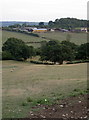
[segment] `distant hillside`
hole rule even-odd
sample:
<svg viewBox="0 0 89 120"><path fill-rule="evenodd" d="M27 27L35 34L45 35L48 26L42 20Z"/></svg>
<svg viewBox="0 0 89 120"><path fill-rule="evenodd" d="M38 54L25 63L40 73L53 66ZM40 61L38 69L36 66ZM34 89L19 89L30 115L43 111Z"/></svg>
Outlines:
<svg viewBox="0 0 89 120"><path fill-rule="evenodd" d="M24 22L20 21L22 22L18 21L2 21L4 22L0 22L0 27L3 26L3 27L12 25L16 24L20 24L23 25L21 24L26 23L28 25L38 25L40 23L38 22ZM46 25L49 23L45 22L43 23Z"/></svg>
<svg viewBox="0 0 89 120"><path fill-rule="evenodd" d="M83 27L87 27L87 24L89 27L89 21L85 20L78 19L74 18L62 18L58 19L55 19L55 21L44 22L44 25L48 25L49 28L62 28L67 29L76 28ZM34 25L39 25L39 22L29 22L15 21L3 21L3 22L0 22L0 26L1 28L1 23L3 24L2 25L3 27L12 25L17 24L23 25L21 24L25 23L26 23L26 24L31 26ZM88 25L87 23L88 21Z"/></svg>
<svg viewBox="0 0 89 120"><path fill-rule="evenodd" d="M48 25L50 26L48 27L54 28L52 27L59 28L64 28L68 29L82 27L87 27L87 20L82 20L74 18L60 18L62 19L57 19L54 21L49 21Z"/></svg>

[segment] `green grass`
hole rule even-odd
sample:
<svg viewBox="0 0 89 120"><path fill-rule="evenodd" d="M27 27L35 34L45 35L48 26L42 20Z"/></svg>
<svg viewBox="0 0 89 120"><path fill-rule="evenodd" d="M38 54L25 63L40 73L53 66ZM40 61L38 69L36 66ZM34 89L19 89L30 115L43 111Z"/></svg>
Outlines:
<svg viewBox="0 0 89 120"><path fill-rule="evenodd" d="M70 34L71 38L71 40L70 41L75 43L79 45L83 43L86 43L87 41L87 33L68 33L58 32L54 32L40 33L36 33L41 37L36 37L28 35L21 33L6 31L4 31L3 29L2 34L2 43L4 43L7 39L7 38L11 37L15 37L16 38L21 39L25 42L39 42L43 41L56 40L61 41L66 40L67 35ZM35 47L36 49L36 47L40 47L41 44L39 43L30 43L26 45L31 45ZM48 39L43 39L42 37L46 37Z"/></svg>
<svg viewBox="0 0 89 120"><path fill-rule="evenodd" d="M68 34L69 34L71 38L70 41L76 43L74 44L78 44L79 45L87 42L87 33L69 33L65 32L67 33L63 32L49 32L45 33L38 33L39 36L48 38L49 39L57 40L61 41L66 40Z"/></svg>
<svg viewBox="0 0 89 120"><path fill-rule="evenodd" d="M8 31L4 31L3 29L2 34L2 43L4 43L8 38L13 37L23 40L25 42L40 42L46 40L39 37L36 37L24 34L25 33L20 33ZM36 43L31 44L33 43L27 45L33 45L35 47L39 47L40 45L40 43L34 44ZM0 32L1 32L1 31L0 30Z"/></svg>
<svg viewBox="0 0 89 120"><path fill-rule="evenodd" d="M3 79L2 78L3 84L2 88L3 92L3 118L20 118L27 117L29 112L30 111L32 106L39 104L47 104L49 105L53 103L57 100L70 96L74 96L79 94L80 92L82 95L83 91L86 91L87 85L87 65L86 63L67 65L35 65L28 62L10 61L3 61L3 75L2 73ZM10 71L14 68L13 72ZM47 101L44 100L46 99Z"/></svg>

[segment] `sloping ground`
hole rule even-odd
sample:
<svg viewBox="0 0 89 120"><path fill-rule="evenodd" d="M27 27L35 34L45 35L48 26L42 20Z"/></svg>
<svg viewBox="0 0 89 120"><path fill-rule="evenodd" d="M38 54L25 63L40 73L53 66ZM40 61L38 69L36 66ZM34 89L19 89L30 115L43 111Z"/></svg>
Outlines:
<svg viewBox="0 0 89 120"><path fill-rule="evenodd" d="M40 43L39 42L44 41L45 41L45 39L38 37L36 37L22 33L15 32L7 31L3 30L2 33L2 43L4 43L8 38L13 37L23 40L25 43L26 41L26 45L27 43L30 47L31 45L35 47L40 47ZM37 42L39 43L31 43L30 45L30 42ZM1 35L1 30L0 33Z"/></svg>
<svg viewBox="0 0 89 120"><path fill-rule="evenodd" d="M70 35L70 41L76 43L74 44L78 44L79 45L87 42L87 37L89 34L89 33L73 33L69 32L71 33L67 32L47 32L45 33L37 33L38 35L42 37L47 39L54 40L62 41L67 39L68 35Z"/></svg>
<svg viewBox="0 0 89 120"><path fill-rule="evenodd" d="M88 100L87 98L89 97L86 95L82 95L75 97L71 97L57 102L57 104L49 106L41 105L39 104L38 106L34 107L33 106L33 111L35 112L30 111L28 117L31 118L60 118L67 119L71 118L78 119L84 119L88 117L88 113L89 111L88 106L87 106L89 101ZM35 108L36 110L36 111L34 110Z"/></svg>
<svg viewBox="0 0 89 120"><path fill-rule="evenodd" d="M3 69L2 70L3 74L2 75L3 78L2 79L3 84L2 87L2 91L3 105L2 104L3 112L3 118L22 118L27 117L29 112L30 112L31 108L32 107L40 103L40 104L44 104L47 103L43 100L48 99L48 105L55 103L56 100L61 100L59 99L63 98L81 93L85 93L87 86L87 65L86 63L66 65L35 65L28 62L13 61L9 60L7 61L3 61L2 64ZM39 109L34 108L32 109L37 111ZM29 97L31 101L29 103ZM41 107L39 106L41 109L42 107L41 105ZM44 109L40 110L42 111ZM57 104L55 107L56 108ZM46 116L49 117L51 116Z"/></svg>

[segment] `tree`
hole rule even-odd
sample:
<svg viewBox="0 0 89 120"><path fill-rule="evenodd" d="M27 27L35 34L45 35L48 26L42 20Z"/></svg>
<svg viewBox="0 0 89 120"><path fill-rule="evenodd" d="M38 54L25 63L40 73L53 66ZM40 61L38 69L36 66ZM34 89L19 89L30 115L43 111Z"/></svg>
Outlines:
<svg viewBox="0 0 89 120"><path fill-rule="evenodd" d="M67 60L71 60L69 61L74 60L75 60L78 47L76 44L66 40L64 41L62 41L61 44L64 45L64 49L66 49L66 54L67 52L66 56L67 54L66 59Z"/></svg>
<svg viewBox="0 0 89 120"><path fill-rule="evenodd" d="M80 59L84 60L89 59L89 43L83 43L85 44L81 44L78 48L78 51L76 57L76 59Z"/></svg>
<svg viewBox="0 0 89 120"><path fill-rule="evenodd" d="M48 24L49 27L52 28L54 24L54 22L53 21L49 21Z"/></svg>
<svg viewBox="0 0 89 120"><path fill-rule="evenodd" d="M50 21L49 20L48 26L49 24L49 28L50 26L54 28L59 28L70 29L68 30L73 29L75 29L73 28L80 27L78 28L83 27L87 27L89 24L88 25L87 20L82 20L74 18L59 18L61 19L56 19L54 22ZM89 22L89 21L88 20L88 22Z"/></svg>
<svg viewBox="0 0 89 120"><path fill-rule="evenodd" d="M41 27L44 27L44 22L39 22L39 26Z"/></svg>
<svg viewBox="0 0 89 120"><path fill-rule="evenodd" d="M30 48L29 50L29 46L26 45L22 40L15 38L8 38L7 40L3 45L2 50L5 51L9 52L11 54L12 58L16 60L21 60L19 59L24 60L25 60L33 55L32 54L31 52L32 52Z"/></svg>
<svg viewBox="0 0 89 120"><path fill-rule="evenodd" d="M9 28L20 28L22 26L19 24L13 24L15 25L10 25Z"/></svg>
<svg viewBox="0 0 89 120"><path fill-rule="evenodd" d="M22 27L26 27L27 25L27 23L25 21L22 25Z"/></svg>
<svg viewBox="0 0 89 120"><path fill-rule="evenodd" d="M71 55L75 53L72 53L72 47L71 47L66 44L60 43L56 41L49 41L47 44L41 47L41 60L44 60L54 62L54 65L57 61L59 64L63 64L63 61L66 60L72 60L73 58L72 59L73 55Z"/></svg>

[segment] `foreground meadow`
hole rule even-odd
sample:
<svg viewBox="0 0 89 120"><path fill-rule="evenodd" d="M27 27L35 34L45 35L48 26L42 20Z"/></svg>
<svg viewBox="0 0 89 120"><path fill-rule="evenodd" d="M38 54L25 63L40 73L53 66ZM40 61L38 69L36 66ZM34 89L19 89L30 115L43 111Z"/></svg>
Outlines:
<svg viewBox="0 0 89 120"><path fill-rule="evenodd" d="M29 112L32 108L31 107L38 104L49 104L49 105L56 102L56 100L61 99L66 97L75 95L78 93L80 93L86 90L87 86L87 65L86 63L67 65L66 64L59 66L61 65L35 65L28 62L9 61L3 61L3 65L2 63L3 69L2 68L3 73L2 76L2 80L3 86L2 84L3 98L3 118L19 118L27 117Z"/></svg>

